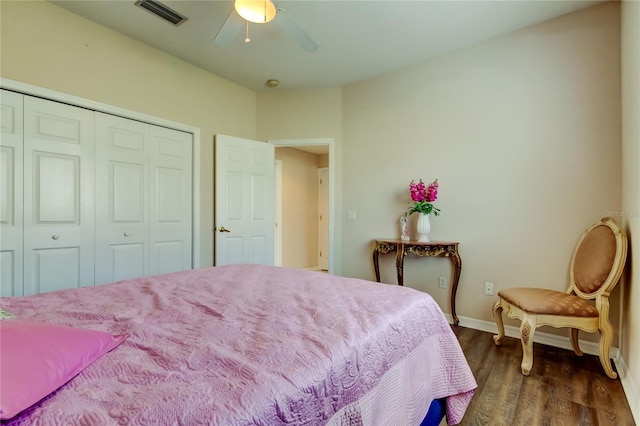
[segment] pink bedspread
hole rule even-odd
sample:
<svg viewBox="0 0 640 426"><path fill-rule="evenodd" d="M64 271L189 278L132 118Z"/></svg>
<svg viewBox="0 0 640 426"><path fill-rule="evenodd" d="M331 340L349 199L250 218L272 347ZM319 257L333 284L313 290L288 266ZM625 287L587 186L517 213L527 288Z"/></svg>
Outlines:
<svg viewBox="0 0 640 426"><path fill-rule="evenodd" d="M3 425L102 425L119 424L146 425L266 425L383 424L376 421L382 417L368 411L396 396L385 394L385 389L398 388L408 413L401 414L408 424L419 424L433 398L447 397L448 422L454 424L459 422L477 386L459 345L441 311L429 295L407 288L353 279L340 278L321 273L255 265L230 265L19 298L3 298L0 305L20 318L130 334L124 343L95 362L66 385Z"/></svg>

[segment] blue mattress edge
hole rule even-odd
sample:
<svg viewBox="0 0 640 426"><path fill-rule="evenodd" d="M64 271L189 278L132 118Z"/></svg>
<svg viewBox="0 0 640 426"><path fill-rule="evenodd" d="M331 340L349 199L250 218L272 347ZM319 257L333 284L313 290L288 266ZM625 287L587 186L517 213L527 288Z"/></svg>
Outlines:
<svg viewBox="0 0 640 426"><path fill-rule="evenodd" d="M432 401L430 405L427 414L419 426L438 426L444 417L446 413L446 398L440 398Z"/></svg>

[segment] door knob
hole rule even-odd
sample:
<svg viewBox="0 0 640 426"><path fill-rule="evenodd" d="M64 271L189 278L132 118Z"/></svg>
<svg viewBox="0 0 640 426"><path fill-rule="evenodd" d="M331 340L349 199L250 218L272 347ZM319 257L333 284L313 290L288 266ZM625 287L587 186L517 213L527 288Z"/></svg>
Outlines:
<svg viewBox="0 0 640 426"><path fill-rule="evenodd" d="M218 229L220 233L221 232L232 232L228 230L222 226Z"/></svg>
<svg viewBox="0 0 640 426"><path fill-rule="evenodd" d="M55 234L53 236L52 234L52 238L53 240L57 240L59 239L59 235Z"/></svg>
<svg viewBox="0 0 640 426"><path fill-rule="evenodd" d="M128 232L124 232L123 236L124 234L124 237L128 237L129 235L129 233Z"/></svg>

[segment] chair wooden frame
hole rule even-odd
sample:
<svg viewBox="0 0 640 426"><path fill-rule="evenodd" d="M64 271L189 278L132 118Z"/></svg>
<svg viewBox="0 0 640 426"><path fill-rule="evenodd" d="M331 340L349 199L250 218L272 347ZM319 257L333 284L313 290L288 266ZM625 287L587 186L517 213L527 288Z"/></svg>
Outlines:
<svg viewBox="0 0 640 426"><path fill-rule="evenodd" d="M499 333L493 337L496 345L500 344L505 335L502 314L503 310L510 317L521 321L520 331L523 354L521 368L523 375L529 375L533 362L533 339L536 328L545 325L560 328L566 327L571 329L570 341L574 351L579 357L583 354L579 347L578 336L578 330L589 332L600 331L599 348L599 358L607 376L613 379L617 378L617 373L613 370L610 357L610 353L613 337L613 329L609 319L609 295L619 280L623 271L627 255L627 235L611 217L605 217L588 228L582 235L572 257L570 269L570 282L566 292L588 300L595 300L595 305L598 315L589 317L568 316L551 314L537 314L533 312L527 312L504 299L499 295L499 299L493 307L493 314ZM594 292L584 292L576 285L574 271L576 255L587 235L595 228L603 225L609 227L614 234L616 247L612 266L608 275L604 282Z"/></svg>

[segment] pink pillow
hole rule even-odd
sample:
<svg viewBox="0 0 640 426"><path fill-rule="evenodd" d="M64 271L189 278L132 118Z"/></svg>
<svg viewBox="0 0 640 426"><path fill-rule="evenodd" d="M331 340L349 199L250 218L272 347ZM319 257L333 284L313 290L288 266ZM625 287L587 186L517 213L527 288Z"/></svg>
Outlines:
<svg viewBox="0 0 640 426"><path fill-rule="evenodd" d="M0 321L0 420L9 419L40 400L70 380L104 354L117 346L125 339L125 335L114 336L100 331L56 325L30 322L12 319Z"/></svg>

